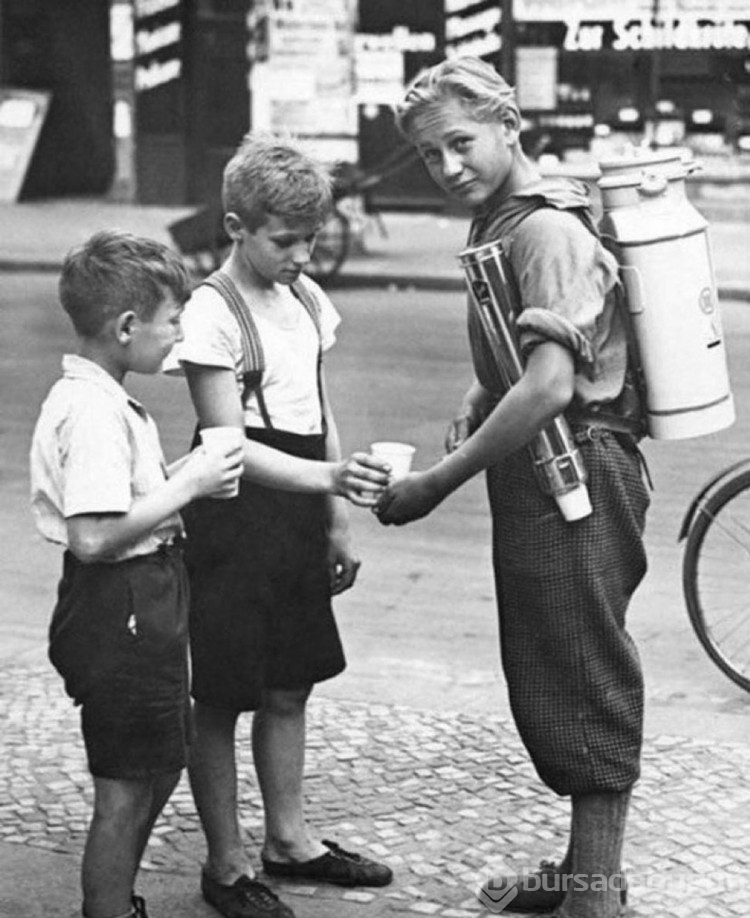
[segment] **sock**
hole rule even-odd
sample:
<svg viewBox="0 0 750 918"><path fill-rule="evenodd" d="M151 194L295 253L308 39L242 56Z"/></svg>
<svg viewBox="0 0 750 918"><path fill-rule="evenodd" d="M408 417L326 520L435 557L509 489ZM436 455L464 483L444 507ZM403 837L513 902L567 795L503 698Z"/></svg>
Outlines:
<svg viewBox="0 0 750 918"><path fill-rule="evenodd" d="M574 840L571 871L576 879L571 882L563 902L556 912L557 918L617 918L620 912L622 883L621 859L630 794L629 790L622 792L607 792L573 796L572 836Z"/></svg>

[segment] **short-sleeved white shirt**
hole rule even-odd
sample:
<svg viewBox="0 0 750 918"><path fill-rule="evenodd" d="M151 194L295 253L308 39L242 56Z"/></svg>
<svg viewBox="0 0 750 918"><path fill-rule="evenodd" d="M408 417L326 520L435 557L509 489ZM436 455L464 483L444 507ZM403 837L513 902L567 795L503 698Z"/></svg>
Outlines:
<svg viewBox="0 0 750 918"><path fill-rule="evenodd" d="M317 374L318 351L321 344L324 351L333 345L340 316L324 291L311 279L303 277L299 280L310 290L320 307L321 336L307 311L288 286L276 284L273 291L275 303L283 300L285 313L294 317L283 329L266 317L260 304L246 304L251 312L263 347L265 366L262 381L264 400L274 428L304 435L321 433L322 421ZM243 353L240 327L222 296L212 287L203 284L194 291L182 316L184 340L176 346L165 364L165 370L170 373L180 372L180 365L185 362L211 367L233 369L239 393L243 392ZM245 426L254 428L265 427L255 395L250 394L243 405Z"/></svg>
<svg viewBox="0 0 750 918"><path fill-rule="evenodd" d="M156 424L142 406L108 373L96 363L76 355L66 355L63 359L63 376L51 389L43 405L33 434L30 459L32 509L38 529L47 540L64 545L68 545L66 520L80 514L127 513L135 501L162 485L167 476ZM150 533L106 560L116 561L151 553L183 531L180 514L173 514Z"/></svg>

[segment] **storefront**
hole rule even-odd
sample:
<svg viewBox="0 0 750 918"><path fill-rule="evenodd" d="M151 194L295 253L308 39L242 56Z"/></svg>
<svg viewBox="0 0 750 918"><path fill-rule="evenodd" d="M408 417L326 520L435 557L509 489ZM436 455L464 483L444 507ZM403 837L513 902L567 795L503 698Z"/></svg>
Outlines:
<svg viewBox="0 0 750 918"><path fill-rule="evenodd" d="M23 195L103 194L148 204L197 204L217 197L224 163L249 127L291 131L325 160L355 163L375 173L404 147L394 128L391 108L417 71L448 55L479 54L516 83L520 105L529 118L523 141L530 152L570 157L615 134L659 145L687 143L703 153L750 148L750 8L744 0L294 0L79 0L0 0L0 85L46 93L51 101L23 189ZM420 164L410 164L385 178L373 193L382 207L417 208L445 206Z"/></svg>
<svg viewBox="0 0 750 918"><path fill-rule="evenodd" d="M219 194L222 168L250 124L247 48L247 0L111 0L111 59L115 78L113 131L115 140L117 167L112 193L116 197L148 204L200 203Z"/></svg>
<svg viewBox="0 0 750 918"><path fill-rule="evenodd" d="M750 132L750 10L744 0L572 0L567 0L563 22L557 0L515 0L516 78L520 106L528 113L533 127L528 136L531 146L559 154L588 147L594 137L617 131L658 146L688 144L709 153L736 147L744 131Z"/></svg>
<svg viewBox="0 0 750 918"><path fill-rule="evenodd" d="M49 109L21 192L22 198L76 194L103 195L148 204L196 204L218 194L223 165L251 123L247 18L251 0L79 0L63 3L58 0L0 0L0 85L23 90L38 90L50 95Z"/></svg>

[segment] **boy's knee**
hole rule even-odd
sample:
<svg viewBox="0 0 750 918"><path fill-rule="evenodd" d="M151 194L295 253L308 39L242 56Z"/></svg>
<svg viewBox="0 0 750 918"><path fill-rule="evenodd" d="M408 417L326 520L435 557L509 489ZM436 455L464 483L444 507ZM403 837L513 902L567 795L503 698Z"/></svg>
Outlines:
<svg viewBox="0 0 750 918"><path fill-rule="evenodd" d="M135 780L121 780L94 778L94 812L96 817L103 820L129 822L135 823L148 818L153 794L153 782L150 778Z"/></svg>
<svg viewBox="0 0 750 918"><path fill-rule="evenodd" d="M290 716L298 714L303 711L312 691L312 686L308 685L297 689L276 689L266 690L263 697L262 712L279 716Z"/></svg>

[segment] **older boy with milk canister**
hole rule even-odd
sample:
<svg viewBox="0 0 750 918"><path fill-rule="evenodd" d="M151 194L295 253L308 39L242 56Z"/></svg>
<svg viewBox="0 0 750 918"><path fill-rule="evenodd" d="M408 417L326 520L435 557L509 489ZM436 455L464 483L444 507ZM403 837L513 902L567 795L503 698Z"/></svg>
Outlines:
<svg viewBox="0 0 750 918"><path fill-rule="evenodd" d="M684 169L662 182L647 178L636 163L629 178L601 180L606 214L600 229L594 224L586 187L571 179L542 177L521 148L521 118L512 89L488 62L465 56L433 66L413 80L396 112L399 129L416 147L434 181L473 211L468 252L496 244L507 258L520 299L515 320L523 360L522 371L509 387L479 312L481 293L469 302L469 332L476 378L449 430L449 454L439 463L391 484L375 510L384 524L401 524L423 517L474 474L486 470L493 523L493 550L503 666L515 722L541 779L555 792L571 798L572 815L567 855L558 863L544 863L530 878L496 877L478 895L492 911L554 912L555 918L616 918L624 901L621 856L631 791L639 776L643 718L643 684L638 652L625 626L628 604L647 568L642 536L649 499L642 477L637 443L646 425L651 436L692 436L728 425L733 417L703 221L685 220L687 207L679 187ZM592 512L573 520L564 518L551 493L540 488L528 444L558 415L565 415L583 459ZM690 373L673 372L674 391L658 399L653 379L638 380L655 354L640 324L679 331L688 316L695 333L681 359L696 353L715 364L708 392L689 391ZM702 269L704 284L676 285L685 296L676 303L668 288L675 274L652 286L659 264L679 272L681 259L685 276ZM633 328L624 312L620 274L627 290ZM661 335L670 359L679 339ZM590 880L605 877L604 887Z"/></svg>

